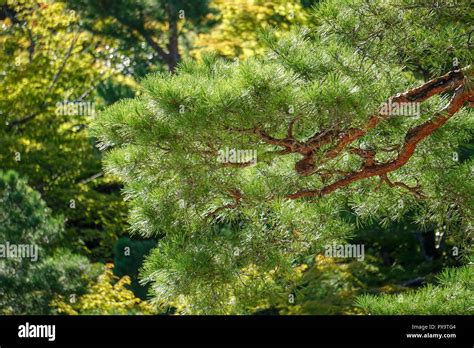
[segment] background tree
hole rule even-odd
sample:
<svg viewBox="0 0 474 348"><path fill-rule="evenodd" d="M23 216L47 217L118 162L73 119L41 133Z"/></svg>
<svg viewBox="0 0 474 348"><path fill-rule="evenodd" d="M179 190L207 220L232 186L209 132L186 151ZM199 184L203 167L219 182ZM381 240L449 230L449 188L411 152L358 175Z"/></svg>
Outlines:
<svg viewBox="0 0 474 348"><path fill-rule="evenodd" d="M103 149L113 147L107 154L107 170L123 178L126 196L131 199L131 228L143 236L166 234L146 261L143 278L152 283L152 293L157 304L181 298L180 306L188 313L246 312L267 306L273 301L286 299L299 278L295 269L330 243L344 241L354 233L354 224L347 217L347 209L359 221L379 220L382 225L398 220L415 209L414 221L422 228L444 228L451 237L465 243L472 228L472 185L456 178L471 176L472 159L461 163L454 159L453 152L472 137L472 112L466 108L473 101L471 53L465 46L467 27L464 22L448 21L442 29L431 17L439 10L428 6L409 7L394 1L368 3L358 0L344 2L326 1L314 12L318 25L310 31L302 30L279 37L269 30L263 37L272 52L264 59L249 59L238 65L224 62L211 55L203 56L202 62L183 61L175 75L155 74L145 79L141 97L116 103L95 121L94 130ZM417 47L425 41L437 41L437 47L453 46L461 66L446 69L450 56L430 60L433 79L426 81L406 64L419 52L399 56L399 47ZM406 20L415 28L401 37L387 24L361 42L338 29L331 17L340 15L339 23L358 24L361 32L369 32L376 21ZM257 150L259 161L219 161L219 151L226 149ZM395 115L383 110L394 103L421 104L421 115ZM393 35L398 35L398 46L386 44L392 41ZM359 44L365 44L373 49L360 49Z"/></svg>
<svg viewBox="0 0 474 348"><path fill-rule="evenodd" d="M9 249L11 245L26 245L37 248L37 259L22 257L10 257L4 254L0 260L0 313L5 314L51 314L50 303L58 294L67 298L71 295L84 293L89 279L94 279L98 274L98 269L90 263L86 257L74 254L68 250L61 247L64 240L63 218L53 216L38 192L33 190L13 171L4 172L0 171L0 243L2 250Z"/></svg>
<svg viewBox="0 0 474 348"><path fill-rule="evenodd" d="M259 40L258 35L264 28L275 27L281 33L289 31L294 27L308 24L309 18L309 5L299 0L284 1L280 0L275 1L221 0L214 0L211 4L216 10L207 15L206 20L216 24L197 36L194 43L193 55L199 57L205 52L215 52L221 56L229 58L246 58L257 55L263 55L266 51L265 45Z"/></svg>
<svg viewBox="0 0 474 348"><path fill-rule="evenodd" d="M154 313L153 307L137 298L132 291L126 287L131 285L131 277L125 276L121 278L114 276L113 272L114 264L106 264L104 272L98 277L97 282L93 283L88 286L87 293L77 297L73 302L69 301L62 296L57 296L54 300L52 304L58 313L72 315L117 315L134 314L145 315Z"/></svg>
<svg viewBox="0 0 474 348"><path fill-rule="evenodd" d="M95 149L87 131L88 124L104 102L95 92L95 88L117 72L107 67L107 61L94 57L110 52L93 37L80 28L79 19L60 3L29 1L8 1L0 7L1 18L0 87L0 161L4 169L13 169L28 178L30 185L41 193L47 203L56 213L64 215L67 220L67 233L63 242L77 250L91 255L96 260L111 258L111 245L125 230L125 206L119 194L120 185L112 178L101 176L100 153Z"/></svg>
<svg viewBox="0 0 474 348"><path fill-rule="evenodd" d="M110 36L119 40L122 46L120 50L132 51L137 62L140 52L148 52L141 58L150 61L157 61L165 63L170 71L174 71L181 57L179 40L183 31L191 25L199 25L204 17L209 11L208 5L209 0L188 1L182 0L156 0L152 1L134 0L130 1L86 0L67 1L69 7L77 11L83 15L90 30L94 33L104 36Z"/></svg>

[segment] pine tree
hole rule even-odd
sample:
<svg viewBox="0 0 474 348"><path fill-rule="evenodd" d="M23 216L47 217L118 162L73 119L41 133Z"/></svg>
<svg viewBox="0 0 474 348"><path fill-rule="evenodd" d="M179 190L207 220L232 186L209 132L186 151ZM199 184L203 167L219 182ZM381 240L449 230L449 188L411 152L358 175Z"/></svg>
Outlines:
<svg viewBox="0 0 474 348"><path fill-rule="evenodd" d="M122 43L121 49L128 49L130 54L144 49L137 42L143 43L149 50L146 59L157 60L165 63L170 71L174 71L181 57L180 48L180 39L185 28L194 25L199 25L209 11L209 0L195 0L191 1L181 0L155 0L151 1L137 0L128 1L86 0L68 0L68 5L71 9L76 10L82 14L86 20L86 24L91 31L100 35L116 38Z"/></svg>
<svg viewBox="0 0 474 348"><path fill-rule="evenodd" d="M41 198L40 194L30 188L24 180L19 178L18 174L12 171L0 172L0 313L5 314L28 315L39 314L51 314L50 302L57 296L63 296L68 298L72 295L79 295L85 292L88 278L92 279L98 275L98 269L89 262L86 257L74 254L60 246L64 240L64 222L62 218L54 216Z"/></svg>
<svg viewBox="0 0 474 348"><path fill-rule="evenodd" d="M361 221L379 220L384 223L399 219L408 212L416 211L415 222L422 227L441 227L461 244L467 240L472 228L472 159L460 163L456 155L458 147L472 139L473 67L468 35L468 4L461 3L454 11L447 3L441 6L411 1L376 1L349 0L321 2L313 15L318 26L281 35L269 29L261 36L270 50L265 58L250 58L240 63L228 63L211 54L203 56L201 61L183 60L174 75L161 73L148 76L142 83L142 94L135 99L123 100L107 109L95 122L94 129L103 150L107 149L106 169L124 180L126 199L131 200L130 220L133 231L145 237L165 235L144 264L143 280L151 283L154 300L162 305L173 301L176 307L191 313L246 313L266 306L275 299L286 300L296 279L296 268L330 243L343 241L354 233L354 224L344 215L348 212Z"/></svg>

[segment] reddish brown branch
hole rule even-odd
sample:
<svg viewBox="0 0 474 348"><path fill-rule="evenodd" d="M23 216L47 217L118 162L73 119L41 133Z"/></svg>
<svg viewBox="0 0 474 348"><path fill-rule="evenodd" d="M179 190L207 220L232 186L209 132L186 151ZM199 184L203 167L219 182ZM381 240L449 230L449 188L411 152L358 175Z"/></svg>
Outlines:
<svg viewBox="0 0 474 348"><path fill-rule="evenodd" d="M249 161L245 162L224 162L223 161L222 166L226 167L237 168L242 168L249 167L255 165L255 161Z"/></svg>
<svg viewBox="0 0 474 348"><path fill-rule="evenodd" d="M266 133L266 132L259 128L255 128L253 132L257 135L264 141L269 144L274 145L280 146L291 149L293 150L298 144L298 142L291 138L278 139L271 136Z"/></svg>
<svg viewBox="0 0 474 348"><path fill-rule="evenodd" d="M397 181L395 182L390 181L387 175L388 174L385 174L381 176L381 182L385 182L386 183L391 187L401 187L407 190L419 198L423 198L425 197L421 190L421 186L418 184L415 186L410 186L402 182Z"/></svg>
<svg viewBox="0 0 474 348"><path fill-rule="evenodd" d="M303 154L311 152L320 148L324 145L329 143L333 141L335 137L339 134L339 130L330 129L316 134L312 136L304 143L302 151L299 152Z"/></svg>
<svg viewBox="0 0 474 348"><path fill-rule="evenodd" d="M381 109L378 114L372 116L368 121L364 128L351 128L339 136L339 139L333 148L325 154L328 159L336 157L345 147L366 134L370 130L376 127L380 122L389 118L390 114L382 112L386 105L394 103L415 102L420 103L435 95L458 88L463 83L464 73L463 71L471 67L464 68L466 69L452 71L440 77L431 80L420 86L399 94L387 100Z"/></svg>
<svg viewBox="0 0 474 348"><path fill-rule="evenodd" d="M301 115L296 115L290 123L288 127L287 136L288 139L294 139L294 133L293 131L295 123L300 119Z"/></svg>
<svg viewBox="0 0 474 348"><path fill-rule="evenodd" d="M353 147L349 149L350 152L359 156L363 158L364 160L364 167L370 167L376 164L374 157L375 157L376 153L374 150L364 150L359 148L355 148Z"/></svg>
<svg viewBox="0 0 474 348"><path fill-rule="evenodd" d="M230 203L220 207L219 207L205 215L206 219L215 217L220 211L227 209L235 209L241 202L243 196L241 191L237 189L229 189L228 192L233 199L234 199L234 203Z"/></svg>
<svg viewBox="0 0 474 348"><path fill-rule="evenodd" d="M473 97L472 91L464 90L463 86L457 88L448 105L439 112L436 116L420 125L415 127L407 132L404 143L397 157L392 161L386 163L369 166L363 166L361 170L349 174L337 181L321 189L313 190L302 190L286 196L290 199L295 199L305 197L310 197L326 195L340 188L365 178L376 176L380 176L393 171L406 164L413 154L418 144L447 122L455 113L459 111L466 101Z"/></svg>
<svg viewBox="0 0 474 348"><path fill-rule="evenodd" d="M293 139L289 137L281 139L275 138L271 136L262 129L260 127L256 127L248 129L238 129L230 127L226 129L230 131L235 131L243 133L253 134L256 135L267 144L283 147L287 149L294 149L298 142Z"/></svg>
<svg viewBox="0 0 474 348"><path fill-rule="evenodd" d="M308 190L300 190L285 197L289 199L296 199L306 197L316 197L328 194L357 181L367 178L377 176L381 178L379 186L385 182L392 186L402 187L421 197L419 186L411 187L401 182L392 182L387 178L387 173L394 171L406 164L414 153L418 144L442 126L466 103L471 104L474 100L474 93L463 85L464 73L471 67L467 67L461 70L452 71L441 77L432 80L418 87L397 95L389 99L387 103L416 102L422 102L435 95L452 90L456 90L448 105L439 112L431 119L409 130L406 134L403 145L381 150L385 151L398 151L397 157L385 163L376 163L375 158L375 151L365 150L358 148L351 148L349 151L363 158L364 162L359 170L348 174L344 173L342 178L320 189ZM325 154L326 159L334 158L342 152L347 146L366 134L370 130L374 128L382 121L390 117L390 115L381 112L371 117L364 128L351 128L341 134L334 130L328 130L315 134L305 142L298 142L293 137L293 128L295 120L289 126L287 138L279 139L272 137L260 128L254 128L246 131L259 136L264 141L269 144L284 147L280 154L297 153L303 155L302 159L296 163L295 168L298 173L303 176L318 173L313 156L314 151L323 145L332 142L338 135L338 140L332 149ZM234 208L240 203L241 194L234 204L230 204L217 209ZM214 211L211 215L215 215Z"/></svg>

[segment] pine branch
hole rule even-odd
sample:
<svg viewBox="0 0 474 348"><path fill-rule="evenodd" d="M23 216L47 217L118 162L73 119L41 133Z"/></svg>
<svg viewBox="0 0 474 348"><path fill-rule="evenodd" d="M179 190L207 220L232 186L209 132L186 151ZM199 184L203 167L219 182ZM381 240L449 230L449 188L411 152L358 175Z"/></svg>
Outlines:
<svg viewBox="0 0 474 348"><path fill-rule="evenodd" d="M375 176L382 176L388 173L396 170L406 164L413 154L417 146L420 142L442 126L456 113L460 110L463 105L474 98L474 92L459 85L456 90L448 105L439 112L436 116L420 125L413 128L407 132L404 143L396 159L382 164L376 164L369 166L363 166L359 171L351 173L339 180L321 189L311 190L302 190L286 196L290 199L296 199L306 197L322 196L328 194L359 180Z"/></svg>
<svg viewBox="0 0 474 348"><path fill-rule="evenodd" d="M221 211L227 209L233 209L238 207L238 206L241 202L243 196L241 191L237 189L229 189L228 192L233 199L234 199L234 203L230 203L220 207L212 211L206 215L206 219L213 218Z"/></svg>
<svg viewBox="0 0 474 348"><path fill-rule="evenodd" d="M326 158L330 159L335 157L343 151L345 147L366 134L370 130L375 128L380 122L389 118L390 116L387 112L385 115L382 111L386 105L390 105L394 103L415 102L420 103L435 95L457 88L463 83L464 75L464 71L470 69L470 65L463 70L459 69L448 73L440 77L433 79L418 87L409 90L388 99L378 114L372 116L369 120L364 128L351 128L346 132L339 135L339 139L335 146L329 151L326 154Z"/></svg>

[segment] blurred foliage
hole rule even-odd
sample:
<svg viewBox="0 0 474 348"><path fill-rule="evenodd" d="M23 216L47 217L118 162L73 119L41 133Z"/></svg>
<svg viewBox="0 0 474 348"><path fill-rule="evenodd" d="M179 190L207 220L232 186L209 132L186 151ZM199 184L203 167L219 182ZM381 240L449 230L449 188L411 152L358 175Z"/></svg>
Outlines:
<svg viewBox="0 0 474 348"><path fill-rule="evenodd" d="M136 297L127 287L131 284L131 279L127 276L120 278L113 275L113 264L106 264L105 269L98 279L96 283L89 285L86 293L78 297L70 297L68 302L64 297L57 297L52 301L51 305L59 314L78 315L133 315L144 315L155 314L152 306Z"/></svg>
<svg viewBox="0 0 474 348"><path fill-rule="evenodd" d="M88 124L103 104L102 100L95 96L95 87L113 75L114 71L107 67L107 62L96 59L94 55L107 50L95 37L81 29L79 18L60 3L28 0L16 1L10 0L2 5L0 67L0 161L2 168L15 170L28 179L29 184L41 193L49 207L66 218L67 224L64 245L89 255L95 260L103 260L110 257L111 246L118 236L126 231L125 216L125 205L119 195L120 187L112 177L94 176L101 172L101 156L87 132ZM95 108L74 110L67 115L57 113L60 103L77 102L91 103Z"/></svg>
<svg viewBox="0 0 474 348"><path fill-rule="evenodd" d="M355 297L365 285L357 278L357 267L364 267L364 275L373 271L371 268L364 263L360 263L355 261L350 263L344 262L338 262L333 258L329 258L322 255L317 255L313 267L305 266L305 271L294 290L289 296L288 300L284 306L280 305L276 305L280 314L287 314L291 315L302 314L306 315L316 313L324 315L333 314L353 314L357 313L353 308L353 302Z"/></svg>
<svg viewBox="0 0 474 348"><path fill-rule="evenodd" d="M99 36L115 39L115 46L118 54L124 56L128 62L126 70L130 71L136 76L141 76L151 69L166 66L170 71L174 70L181 57L181 52L188 46L186 33L191 30L198 31L206 14L209 13L209 0L141 0L119 1L97 0L66 0L68 7L77 11L81 16L87 29Z"/></svg>
<svg viewBox="0 0 474 348"><path fill-rule="evenodd" d="M211 27L208 31L198 35L193 43L194 48L191 52L193 56L201 57L204 52L214 52L221 56L231 59L238 58L242 59L258 55L263 55L266 51L266 47L259 38L259 33L266 28L278 28L279 33L290 31L293 27L307 25L309 21L309 10L302 6L300 0L277 0L273 1L261 0L214 0L211 4L216 10L208 15L206 19L210 22L217 23L215 27Z"/></svg>
<svg viewBox="0 0 474 348"><path fill-rule="evenodd" d="M33 190L13 171L4 172L0 171L0 243L6 250L12 246L24 245L37 250L37 259L22 257L0 257L0 314L51 314L49 303L56 295L67 296L74 293L79 294L85 292L88 281L98 276L98 268L90 263L86 257L73 254L67 249L62 248L64 234L63 219L59 217L55 217L42 199L39 193Z"/></svg>
<svg viewBox="0 0 474 348"><path fill-rule="evenodd" d="M434 281L437 273L447 266L462 266L462 257L469 257L469 249L468 241L452 240L452 234L445 235L436 243L434 231L420 231L419 227L412 222L411 216L407 214L400 222L394 222L385 227L381 226L376 222L357 227L354 237L350 239L350 243L364 245L364 261L359 261L326 257L321 254L316 256L315 260L305 265L305 272L294 288L294 304L288 303L284 305L278 303L272 304L281 314L361 314L365 313L359 308L354 306L355 301L364 294L379 295L377 294L402 293ZM460 245L462 245L461 250L456 250Z"/></svg>

